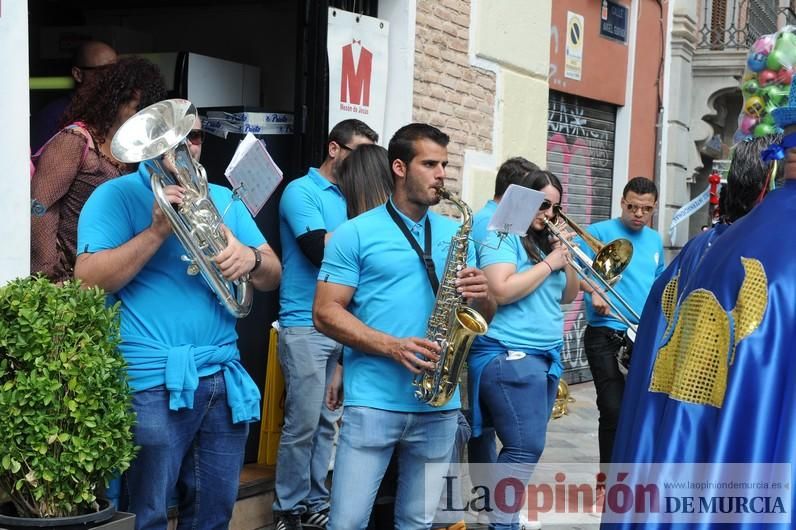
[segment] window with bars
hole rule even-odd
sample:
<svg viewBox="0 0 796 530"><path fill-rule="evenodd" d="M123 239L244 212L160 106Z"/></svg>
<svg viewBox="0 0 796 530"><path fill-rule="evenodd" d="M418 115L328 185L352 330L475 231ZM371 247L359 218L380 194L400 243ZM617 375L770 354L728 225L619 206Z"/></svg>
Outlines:
<svg viewBox="0 0 796 530"><path fill-rule="evenodd" d="M775 32L782 25L795 23L796 19L792 5L788 7L779 7L779 0L704 0L703 4L702 23L700 30L700 41L697 47L716 50L731 49L747 49L761 35Z"/></svg>

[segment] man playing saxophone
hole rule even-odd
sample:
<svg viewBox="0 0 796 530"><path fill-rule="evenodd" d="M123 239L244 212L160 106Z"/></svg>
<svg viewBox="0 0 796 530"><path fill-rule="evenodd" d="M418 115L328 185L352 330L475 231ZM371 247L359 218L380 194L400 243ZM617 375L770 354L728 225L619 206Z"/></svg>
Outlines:
<svg viewBox="0 0 796 530"><path fill-rule="evenodd" d="M400 475L395 507L395 528L416 530L430 527L443 484L443 476L425 479L424 464L449 462L457 427L458 391L446 405L436 408L417 400L412 378L423 370L434 370L440 347L423 337L436 298L431 284L441 279L450 242L460 232L457 223L427 209L439 202L447 163L448 136L431 125L414 123L397 130L387 149L396 189L388 202L339 226L330 241L320 270L313 309L314 324L323 333L346 345L344 379L345 394L342 431L339 439L332 489L329 529L364 528L379 484L394 450L398 456ZM488 320L496 309L483 272L472 266L476 258L470 245L467 261L456 276L455 289Z"/></svg>
<svg viewBox="0 0 796 530"><path fill-rule="evenodd" d="M121 349L127 361L136 417L135 442L141 449L126 475L128 510L136 513L136 529L166 529L169 497L176 488L179 497L180 526L197 525L207 529L227 528L236 499L249 422L259 419L259 390L239 362L234 318L219 301L200 275L190 276L186 273L185 249L172 230L170 221L156 202L150 184L150 161L143 161L138 171L105 183L92 194L81 213L78 228L78 252L75 276L88 284L103 287L121 306ZM259 290L275 290L280 280L281 265L242 203L235 200L223 220L227 246L214 260L226 280L235 280L247 275L252 285ZM221 212L233 197L229 189L210 184L209 196ZM201 125L197 118L193 130L186 135L191 155L197 160L201 151ZM192 194L179 186L166 186L165 193L172 205L182 204Z"/></svg>

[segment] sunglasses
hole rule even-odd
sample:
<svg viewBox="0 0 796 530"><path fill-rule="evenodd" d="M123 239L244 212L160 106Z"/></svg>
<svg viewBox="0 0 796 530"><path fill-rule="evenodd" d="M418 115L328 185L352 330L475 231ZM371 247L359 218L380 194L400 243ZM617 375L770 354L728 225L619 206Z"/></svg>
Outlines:
<svg viewBox="0 0 796 530"><path fill-rule="evenodd" d="M553 206L560 207L560 204L555 204L555 205L548 199L544 199L540 205L539 210L540 211L545 211L552 207Z"/></svg>
<svg viewBox="0 0 796 530"><path fill-rule="evenodd" d="M346 151L352 151L354 150L350 147L342 143L338 143L337 145L342 149Z"/></svg>
<svg viewBox="0 0 796 530"><path fill-rule="evenodd" d="M198 129L194 129L189 132L187 136L187 140L191 143L195 145L202 145L205 139L205 131Z"/></svg>
<svg viewBox="0 0 796 530"><path fill-rule="evenodd" d="M628 203L625 203L625 206L629 212L634 213L638 211L642 212L644 214L650 214L654 210L655 206L640 205L636 205Z"/></svg>

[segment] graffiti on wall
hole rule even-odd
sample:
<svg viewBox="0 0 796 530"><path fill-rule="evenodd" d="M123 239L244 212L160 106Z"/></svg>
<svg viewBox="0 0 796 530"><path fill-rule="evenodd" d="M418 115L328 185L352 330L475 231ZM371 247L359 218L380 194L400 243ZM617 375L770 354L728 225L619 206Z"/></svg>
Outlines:
<svg viewBox="0 0 796 530"><path fill-rule="evenodd" d="M595 112L593 108L586 107L575 97L551 92L549 105L547 150L548 166L561 180L565 193L563 209L574 220L583 227L607 217L610 211L610 200L613 158L613 130L614 120L602 110ZM565 308L564 344L562 351L562 361L567 371L588 370L588 364L583 349L583 336L586 325L583 296L581 292L575 301Z"/></svg>

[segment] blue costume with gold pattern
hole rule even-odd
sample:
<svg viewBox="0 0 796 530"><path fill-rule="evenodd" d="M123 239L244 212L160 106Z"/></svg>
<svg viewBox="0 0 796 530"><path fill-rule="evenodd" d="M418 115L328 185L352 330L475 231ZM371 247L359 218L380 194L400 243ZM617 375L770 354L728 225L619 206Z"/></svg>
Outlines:
<svg viewBox="0 0 796 530"><path fill-rule="evenodd" d="M728 463L796 463L796 332L796 231L791 228L796 212L796 181L790 180L784 187L769 194L757 208L725 230L721 237L703 235L689 251L681 254L678 267L670 267L659 279L645 308L626 388L613 457L613 462ZM716 527L781 529L792 525L760 525L755 514L738 514L746 522ZM713 523L697 525L646 524L642 528L711 528ZM632 528L634 524L605 524L602 528ZM709 237L715 238L706 250Z"/></svg>

